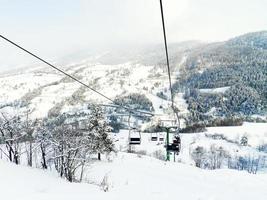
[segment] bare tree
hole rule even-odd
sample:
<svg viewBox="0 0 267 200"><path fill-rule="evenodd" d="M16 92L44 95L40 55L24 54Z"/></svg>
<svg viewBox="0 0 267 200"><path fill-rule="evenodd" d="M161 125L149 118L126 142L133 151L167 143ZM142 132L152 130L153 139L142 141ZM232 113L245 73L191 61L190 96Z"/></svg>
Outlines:
<svg viewBox="0 0 267 200"><path fill-rule="evenodd" d="M71 182L73 181L77 181L76 174L77 168L81 171L79 180L83 179L82 178L85 164L91 159L92 154L111 152L113 149L113 142L108 136L109 127L100 108L93 106L90 109L90 116L85 119L79 119L79 115L71 115L63 114L54 118L44 120L42 127L39 129L38 140L40 144L42 156L42 164L43 168L47 168L46 161L48 160L52 160L56 169L62 178L64 177ZM52 153L47 159L46 155L46 149L51 149Z"/></svg>
<svg viewBox="0 0 267 200"><path fill-rule="evenodd" d="M9 119L4 115L2 114L1 120L0 123L0 129L1 139L5 144L7 152L5 155L7 156L10 162L15 162L13 163L19 164L20 148L20 144L25 134L23 125L22 124L21 118L17 116L15 116Z"/></svg>
<svg viewBox="0 0 267 200"><path fill-rule="evenodd" d="M200 167L202 167L205 154L205 151L203 147L199 146L197 146L193 151L191 154L192 157L195 162L196 167L202 168Z"/></svg>
<svg viewBox="0 0 267 200"><path fill-rule="evenodd" d="M24 128L25 132L26 133L24 138L26 151L27 156L27 160L28 166L33 166L33 146L35 141L34 132L36 128L37 121L36 120L34 121L30 120L28 116L29 115L29 111L27 111L26 119L23 123Z"/></svg>

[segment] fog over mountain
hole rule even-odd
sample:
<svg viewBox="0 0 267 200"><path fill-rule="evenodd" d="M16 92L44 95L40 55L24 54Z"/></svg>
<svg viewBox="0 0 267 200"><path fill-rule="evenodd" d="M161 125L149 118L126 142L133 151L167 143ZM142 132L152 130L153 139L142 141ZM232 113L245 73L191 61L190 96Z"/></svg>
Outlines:
<svg viewBox="0 0 267 200"><path fill-rule="evenodd" d="M2 16L0 20L1 28L1 34L22 45L28 49L51 61L59 61L68 56L83 51L89 52L89 54L96 52L104 52L110 49L125 48L129 49L127 46L137 45L162 44L162 31L159 4L159 0L113 0L63 1L64 0L55 1L49 0L45 2L30 0L26 2L2 0L0 10ZM223 41L238 35L248 32L264 30L267 26L265 9L267 2L263 0L237 0L233 1L229 0L223 1L201 0L169 0L164 2L166 24L168 40L171 43L191 40L212 41ZM4 41L0 40L0 70L2 71L17 67L36 64L36 61L19 50L11 46Z"/></svg>

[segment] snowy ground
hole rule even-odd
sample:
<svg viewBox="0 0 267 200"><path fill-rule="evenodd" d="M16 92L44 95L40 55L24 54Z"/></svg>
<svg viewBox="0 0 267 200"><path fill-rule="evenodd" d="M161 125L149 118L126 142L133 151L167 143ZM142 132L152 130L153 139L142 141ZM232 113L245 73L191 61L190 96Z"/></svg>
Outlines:
<svg viewBox="0 0 267 200"><path fill-rule="evenodd" d="M179 160L180 162L192 165L194 164L189 154L191 150L192 150L198 146L200 146L208 150L212 145L217 147L221 147L225 150L232 156L246 155L247 156L255 157L263 155L263 156L267 156L267 153L262 153L257 150L258 146L263 144L267 144L267 123L249 123L245 122L242 126L222 127L213 127L207 128L207 131L202 133L186 134L181 134L181 151L179 156L176 156L176 160ZM152 134L148 133L141 133L141 145L135 146L134 149L137 153L142 153L151 156L155 157L155 153L165 155L165 147L164 149L165 142L159 142L159 137L163 137L165 141L166 136L164 132L162 133L157 133L158 141L151 141ZM124 130L115 135L116 145L119 150L123 151L127 151L128 147L128 130ZM248 146L244 147L239 144L241 139L245 135L248 139ZM224 136L224 139L215 139L210 136L216 135L214 134ZM171 135L170 140L171 142L172 137ZM172 154L172 160L174 159Z"/></svg>
<svg viewBox="0 0 267 200"><path fill-rule="evenodd" d="M70 67L65 67L66 71L76 77L81 81L89 85L94 89L113 99L117 96L124 95L131 93L137 93L146 95L152 102L156 114L165 115L169 116L170 111L169 109L170 101L158 97L156 93L164 91L165 96L169 96L168 87L168 78L165 74L162 69L154 69L154 66L149 66L132 63L126 63L114 65L93 64L89 62L85 63L75 63ZM54 107L61 103L66 104L62 107L71 110L71 107L66 103L66 99L72 96L72 94L80 89L81 85L69 79L64 79L64 76L55 71L44 68L38 67L16 75L5 76L0 78L0 112L11 113L19 113L24 114L25 110L30 110L29 117L33 119L46 117L49 111ZM81 95L84 96L84 102L106 103L112 103L87 88ZM29 103L27 109L23 108L14 104L15 101L19 101L25 95L30 96ZM180 94L177 100L180 110L186 110L186 106ZM81 102L75 102L75 107L82 107ZM8 111L5 107L9 106ZM64 109L64 112L69 110Z"/></svg>
<svg viewBox="0 0 267 200"><path fill-rule="evenodd" d="M200 200L250 199L265 200L267 196L266 186L267 182L267 174L262 173L255 175L244 172L225 169L209 171L193 167L194 163L190 156L190 151L197 146L202 146L209 149L211 145L221 146L231 154L259 155L256 149L258 145L267 144L267 124L261 123L246 123L242 126L236 127L214 127L208 128L207 132L181 135L182 141L181 154L175 158L181 163L166 162L151 157L165 158L164 142L151 141L151 133L141 133L141 145L132 148L137 154L126 153L128 149L128 131L124 130L114 136L119 153L108 160L89 164L86 173L85 179L88 183L75 183L71 184L57 177L57 174L36 169L18 166L0 160L0 199L23 200L48 200L59 200L112 199L116 200L123 199L166 199L170 198L177 199ZM168 77L162 75L151 66L146 66L127 63L118 65L83 64L71 68L68 72L73 74L81 80L111 98L115 98L116 96L133 92L145 94L152 102L158 118L168 118L173 117L169 108L170 101L157 97L157 92L168 91ZM38 68L38 71L28 71L24 74L0 78L0 105L15 101L38 88L42 88L41 93L31 99L28 109L33 110L29 117L36 118L45 117L50 109L70 96L81 86L69 80L62 81L62 76ZM176 96L175 102L183 115L188 113L186 104L181 93ZM89 90L84 93L86 102L95 101L105 103L108 102ZM208 93L223 93L229 88L217 88L215 89L202 89L201 92ZM108 193L103 192L100 186L105 176L110 189ZM248 136L248 147L242 147L238 144L242 136ZM1 112L10 113L15 111L10 105L0 109ZM209 135L222 134L227 140L209 138ZM73 108L69 105L65 105L63 111L69 111ZM165 137L165 133L158 133L158 137ZM20 113L27 109L23 108L15 112ZM78 103L75 108L83 106ZM163 93L168 97L168 92Z"/></svg>
<svg viewBox="0 0 267 200"><path fill-rule="evenodd" d="M134 154L119 153L112 162L104 162L92 164L87 175L88 179L92 184L69 183L59 178L55 174L37 169L20 166L0 161L0 177L1 199L22 200L62 200L111 199L117 200L124 199L136 200L137 199L160 199L165 200L170 198L175 199L200 200L220 200L231 199L235 200L239 199L246 200L252 199L265 200L267 195L266 187L267 179L267 175L252 175L245 172L241 172L232 170L219 170L211 171L203 170L183 164L175 163L168 163L144 156L140 157ZM106 175L109 188L109 192L104 192L99 185Z"/></svg>
<svg viewBox="0 0 267 200"><path fill-rule="evenodd" d="M208 128L208 133L215 133L222 134L225 136L229 139L234 140L240 140L242 136L247 136L248 138L248 144L254 147L255 147L261 144L262 143L267 143L267 123L251 123L245 122L242 126L238 126L220 127L212 127Z"/></svg>
<svg viewBox="0 0 267 200"><path fill-rule="evenodd" d="M218 88L206 89L200 89L200 92L203 93L212 93L210 94L219 93L224 93L231 87L222 87Z"/></svg>
<svg viewBox="0 0 267 200"><path fill-rule="evenodd" d="M262 138L265 142L267 137L266 130L267 124L261 123L246 123L242 126L236 127L216 127L208 128L207 133L187 134L182 135L182 149L181 154L176 158L181 162L166 162L152 157L157 150L165 156L164 142L154 141L149 140L153 134L147 133L141 133L142 141L140 146L137 146L133 149L137 154L126 153L128 146L128 131L124 130L114 136L116 141L116 146L119 151L116 155L112 155L102 161L93 161L89 163L86 169L84 179L84 183L69 183L62 179L55 173L38 169L30 168L23 166L19 166L0 160L0 177L1 199L22 200L74 200L82 200L91 199L98 200L109 199L116 200L125 199L134 200L138 199L143 200L152 199L159 200L163 200L171 198L193 200L238 200L236 199L248 200L254 198L258 200L265 200L267 195L266 185L267 181L267 173L250 174L245 171L241 171L225 169L215 170L205 170L194 167L189 155L190 148L196 145L202 145L208 147L214 143L222 146L230 151L237 148L241 151L243 147L221 140L216 140L206 137L206 134L220 133L231 139L238 139L244 134L248 135L250 147L244 148L243 152L251 153L253 147L257 146L256 140ZM106 182L105 186L109 186L109 191L104 193L102 185L104 178ZM165 133L158 133L158 137L165 137ZM147 156L143 155L145 150Z"/></svg>
<svg viewBox="0 0 267 200"><path fill-rule="evenodd" d="M56 81L60 79L60 78L61 77L56 74L51 74L45 73L41 74L35 73L26 73L22 74L0 78L0 104L2 103L6 103L11 102L20 98L25 94L30 91L46 84L50 82Z"/></svg>

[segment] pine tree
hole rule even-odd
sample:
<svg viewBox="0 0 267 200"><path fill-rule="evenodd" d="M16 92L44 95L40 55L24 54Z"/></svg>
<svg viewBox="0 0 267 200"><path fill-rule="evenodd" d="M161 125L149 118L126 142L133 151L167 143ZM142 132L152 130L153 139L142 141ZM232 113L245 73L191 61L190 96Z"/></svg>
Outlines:
<svg viewBox="0 0 267 200"><path fill-rule="evenodd" d="M108 133L111 131L111 127L110 127L105 119L103 111L101 108L94 105L91 105L89 106L91 113L89 120L89 130L90 134L94 137L94 149L95 151L98 155L98 159L101 160L101 153L109 153L114 150L114 145L112 141L109 137Z"/></svg>

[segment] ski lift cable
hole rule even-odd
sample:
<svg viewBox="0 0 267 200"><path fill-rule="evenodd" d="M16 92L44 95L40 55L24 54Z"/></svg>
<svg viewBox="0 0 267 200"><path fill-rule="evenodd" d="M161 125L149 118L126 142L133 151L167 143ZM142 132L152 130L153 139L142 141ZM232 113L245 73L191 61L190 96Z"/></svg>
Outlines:
<svg viewBox="0 0 267 200"><path fill-rule="evenodd" d="M69 74L61 69L60 69L54 65L43 59L35 54L24 48L18 44L10 40L2 35L0 35L0 37L8 42L14 46L18 48L32 56L44 63L68 77L82 85L94 92L101 96L110 101L114 104L130 112L138 113L151 114L149 115L153 116L153 113L151 113L140 111L136 109L134 109L121 105L117 103L112 99L98 91L94 89L88 85Z"/></svg>
<svg viewBox="0 0 267 200"><path fill-rule="evenodd" d="M162 24L164 40L165 49L166 59L167 68L169 81L169 87L171 95L172 108L174 113L175 113L178 121L179 129L180 127L180 120L178 115L178 111L179 110L175 109L174 104L174 95L172 85L170 69L169 58L168 51L167 40L165 24L164 15L162 0L160 0L160 4L161 14Z"/></svg>

